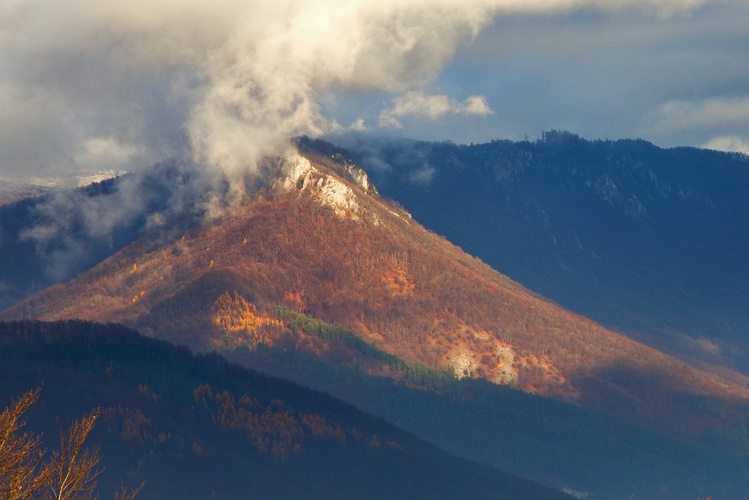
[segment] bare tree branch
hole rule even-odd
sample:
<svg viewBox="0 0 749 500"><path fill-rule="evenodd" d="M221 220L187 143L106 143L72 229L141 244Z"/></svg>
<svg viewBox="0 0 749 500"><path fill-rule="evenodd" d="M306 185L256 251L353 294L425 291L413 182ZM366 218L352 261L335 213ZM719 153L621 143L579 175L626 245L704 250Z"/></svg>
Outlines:
<svg viewBox="0 0 749 500"><path fill-rule="evenodd" d="M140 491L145 483L142 483L138 488L133 491L129 491L123 487L115 494L114 500L134 500L134 499Z"/></svg>
<svg viewBox="0 0 749 500"><path fill-rule="evenodd" d="M46 452L42 446L42 436L29 432L19 433L25 424L22 417L27 410L39 400L41 387L24 394L0 414L0 500L87 500L96 498L96 481L102 470L97 468L101 458L98 448L85 448L84 443L94 426L101 412L100 408L74 422L60 440L60 450L55 452L46 464L42 462ZM133 491L123 488L115 494L115 500L133 500L139 492L143 485Z"/></svg>
<svg viewBox="0 0 749 500"><path fill-rule="evenodd" d="M34 498L35 494L43 488L47 482L49 475L44 468L37 472L45 451L41 446L41 437L28 432L18 435L19 430L26 424L20 419L26 411L38 400L41 388L37 389L24 394L7 409L0 414L0 497L10 500L22 500Z"/></svg>
<svg viewBox="0 0 749 500"><path fill-rule="evenodd" d="M56 500L78 500L95 499L96 480L102 470L95 470L101 458L97 447L91 449L82 447L100 414L100 408L72 424L67 434L61 437L60 451L52 454L48 467L51 471L51 480L49 488L52 493L52 498Z"/></svg>

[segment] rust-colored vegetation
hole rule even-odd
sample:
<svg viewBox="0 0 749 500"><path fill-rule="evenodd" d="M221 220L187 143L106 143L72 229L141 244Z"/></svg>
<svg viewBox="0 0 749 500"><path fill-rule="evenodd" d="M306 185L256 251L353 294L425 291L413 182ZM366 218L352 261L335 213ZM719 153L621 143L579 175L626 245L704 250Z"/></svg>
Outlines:
<svg viewBox="0 0 749 500"><path fill-rule="evenodd" d="M349 440L359 443L364 442L364 436L354 428L345 429L339 425L332 425L322 415L295 412L287 408L282 400L273 400L270 405L264 405L248 395L244 395L237 399L228 391L216 392L208 383L195 388L193 396L198 408L210 413L213 422L224 427L239 430L247 433L257 451L280 460L286 460L303 452L305 439L312 437L322 437L335 440L341 446L346 446ZM394 448L400 446L393 441Z"/></svg>
<svg viewBox="0 0 749 500"><path fill-rule="evenodd" d="M749 392L745 377L731 373L732 380L708 373L611 331L539 297L413 221L405 213L351 184L361 210L374 216L362 219L346 218L318 202L310 192L264 193L216 221L164 243L164 236L140 240L69 283L50 288L5 313L5 317L32 317L50 320L73 318L120 322L151 335L204 350L273 345L330 354L330 343L294 330L273 312L279 305L348 330L381 352L394 354L408 362L453 372L458 377L475 377L618 414L626 419L689 435L748 417ZM680 418L695 402L732 402L731 410L718 415L703 412L691 420Z"/></svg>
<svg viewBox="0 0 749 500"><path fill-rule="evenodd" d="M84 445L102 411L98 409L72 423L68 431L61 436L59 449L49 454L42 446L42 436L23 429L25 425L23 418L30 407L38 401L41 389L37 388L24 394L0 414L0 497L7 500L39 499L44 500L77 499L88 499L97 498L96 491L97 479L102 470L98 467L101 457L97 447L89 448ZM114 496L118 500L133 500L139 491L128 491L123 489Z"/></svg>
<svg viewBox="0 0 749 500"><path fill-rule="evenodd" d="M229 334L234 334L238 343L246 342L253 347L262 344L269 346L275 345L270 335L284 333L284 326L282 322L263 314L259 314L254 304L250 303L235 290L232 295L228 292L223 293L214 303L214 322L220 329Z"/></svg>

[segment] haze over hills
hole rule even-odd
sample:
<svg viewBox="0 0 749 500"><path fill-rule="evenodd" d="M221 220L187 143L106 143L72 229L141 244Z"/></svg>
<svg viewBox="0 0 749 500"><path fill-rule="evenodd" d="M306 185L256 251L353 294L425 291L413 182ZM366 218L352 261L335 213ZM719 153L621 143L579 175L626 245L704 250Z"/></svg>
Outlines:
<svg viewBox="0 0 749 500"><path fill-rule="evenodd" d="M0 309L4 309L35 292L55 283L67 280L112 254L148 231L168 222L173 227L194 219L197 212L193 211L193 204L202 204L200 183L196 180L198 173L193 170L180 167L173 162L165 162L136 173L83 186L76 189L47 188L0 207L0 261L10 264L0 266Z"/></svg>
<svg viewBox="0 0 749 500"><path fill-rule="evenodd" d="M22 183L11 182L1 179L0 180L0 206L15 202L20 200L37 196L43 194L46 190L44 187Z"/></svg>
<svg viewBox="0 0 749 500"><path fill-rule="evenodd" d="M587 141L571 133L551 131L535 142L498 141L470 146L350 136L342 141L372 177L383 194L398 201L423 224L524 285L562 305L661 348L695 359L724 364L749 372L749 258L749 158L744 155L689 148L661 149L643 140Z"/></svg>
<svg viewBox="0 0 749 500"><path fill-rule="evenodd" d="M301 141L303 155L267 167L271 181L258 187L239 205L211 218L194 211L195 203L184 202L185 212L161 211L164 223L153 226L143 223L119 236L125 248L66 283L54 286L1 313L4 319L33 317L50 320L70 318L120 322L151 335L200 350L218 350L237 360L335 392L397 422L456 452L536 478L559 487L571 485L625 499L632 492L647 495L665 487L675 499L726 483L729 492L742 491L744 482L717 480L717 476L747 469L742 460L726 454L726 450L745 452L743 422L747 419L749 395L745 378L737 373L710 374L597 325L538 296L420 226L407 212L380 199L362 171L339 153ZM458 400L476 398L477 391L454 385L458 378L487 380L496 385L479 390L479 406L438 403L465 422L484 428L463 430L424 411L431 403L413 395L408 400L421 401L409 414L378 406L395 404L401 390L453 395ZM507 435L516 432L522 437L510 439L524 458L514 461L488 451L465 449L458 436L467 435L471 442L508 442ZM593 469L584 476L557 463L565 460L562 446L590 446L574 452L607 458L613 466L594 469L601 459L580 458ZM541 410L530 400L509 397L502 387L514 387L609 415L572 411L560 402ZM356 371L395 379L386 396L378 393L374 382L357 383ZM640 445L625 459L613 458L610 439L626 448L622 436L633 436ZM544 441L537 442L542 419L564 414L558 435L544 431ZM675 439L626 426L634 423L691 440L695 447L686 449ZM83 193L88 203L103 207L110 198L105 193ZM509 417L495 405L513 400L518 417ZM684 471L706 471L709 463L719 463L723 472L684 475ZM492 429L492 419L506 419L507 429ZM545 449L553 450L554 462L541 459ZM136 222L150 219L147 212L137 212ZM679 456L695 457L678 467ZM626 479L635 474L643 484Z"/></svg>

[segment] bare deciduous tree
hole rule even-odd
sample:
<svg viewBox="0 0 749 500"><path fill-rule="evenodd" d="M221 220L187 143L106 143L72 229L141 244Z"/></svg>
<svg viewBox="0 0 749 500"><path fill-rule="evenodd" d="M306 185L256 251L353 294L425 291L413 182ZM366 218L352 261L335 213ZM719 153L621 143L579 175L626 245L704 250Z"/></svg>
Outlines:
<svg viewBox="0 0 749 500"><path fill-rule="evenodd" d="M74 499L87 500L96 498L95 490L97 477L102 471L96 469L101 457L97 448L84 448L83 444L94 425L100 414L100 408L90 414L73 423L67 434L62 436L59 451L54 452L47 467L50 471L50 479L49 490L54 500L69 500Z"/></svg>
<svg viewBox="0 0 749 500"><path fill-rule="evenodd" d="M96 468L102 458L97 448L85 448L84 443L100 414L100 408L73 423L66 434L62 435L60 443L60 450L53 453L48 462L43 462L45 451L42 445L41 436L30 432L20 432L25 423L22 419L23 414L39 399L41 388L27 392L0 414L0 498L7 500L85 500L97 498L96 491L96 480L102 470ZM133 500L141 488L131 492L123 488L115 496L115 500Z"/></svg>
<svg viewBox="0 0 749 500"><path fill-rule="evenodd" d="M40 466L44 453L41 443L41 437L30 432L19 433L25 422L21 419L24 413L38 400L41 388L28 392L0 414L0 497L11 500L23 500L32 498L48 483L49 473L46 468Z"/></svg>

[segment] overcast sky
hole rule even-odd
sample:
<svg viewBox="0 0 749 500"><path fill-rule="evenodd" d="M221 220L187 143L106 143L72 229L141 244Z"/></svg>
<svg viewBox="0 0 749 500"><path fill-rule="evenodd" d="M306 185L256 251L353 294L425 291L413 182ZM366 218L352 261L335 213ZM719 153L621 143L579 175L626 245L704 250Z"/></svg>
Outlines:
<svg viewBox="0 0 749 500"><path fill-rule="evenodd" d="M225 0L220 7L206 0L0 0L0 175L26 176L84 169L132 168L178 155L230 173L252 168L258 157L281 150L288 136L303 133L315 135L352 129L424 139L471 143L497 139L534 139L550 128L569 130L588 138L643 138L663 147L685 145L749 152L749 2L739 0Z"/></svg>

